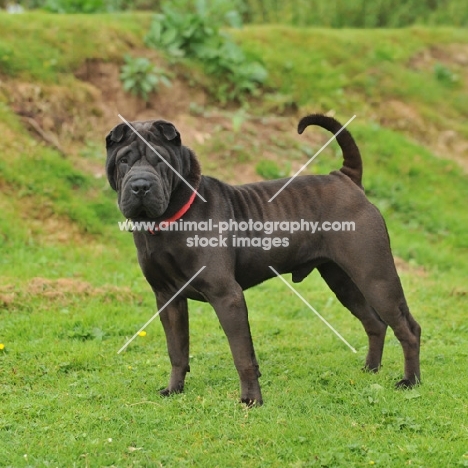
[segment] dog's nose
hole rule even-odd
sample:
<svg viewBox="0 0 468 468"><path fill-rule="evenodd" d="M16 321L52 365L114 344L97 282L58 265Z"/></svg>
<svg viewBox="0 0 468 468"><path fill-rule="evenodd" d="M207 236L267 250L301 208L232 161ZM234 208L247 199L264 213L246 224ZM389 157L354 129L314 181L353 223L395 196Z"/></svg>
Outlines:
<svg viewBox="0 0 468 468"><path fill-rule="evenodd" d="M151 185L147 180L143 179L137 179L136 181L132 182L130 187L132 191L132 193L139 197L144 197L150 190L151 189Z"/></svg>

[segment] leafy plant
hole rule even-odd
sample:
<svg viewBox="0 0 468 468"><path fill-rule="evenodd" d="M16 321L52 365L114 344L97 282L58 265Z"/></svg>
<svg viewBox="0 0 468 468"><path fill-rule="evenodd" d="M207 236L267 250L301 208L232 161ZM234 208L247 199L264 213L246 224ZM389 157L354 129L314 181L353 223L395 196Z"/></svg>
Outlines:
<svg viewBox="0 0 468 468"><path fill-rule="evenodd" d="M161 5L162 14L155 15L149 31L145 39L147 45L164 49L172 55L177 56L197 57L201 52L200 47L205 47L211 38L216 39L220 34L219 30L224 26L241 27L242 21L237 11L232 9L222 0L215 0L208 3L206 0L200 0L193 2L185 0L166 2Z"/></svg>
<svg viewBox="0 0 468 468"><path fill-rule="evenodd" d="M158 68L153 64L147 58L141 57L134 58L126 54L125 59L125 65L121 68L120 78L123 84L124 90L141 97L146 101L148 101L148 97L151 92L156 92L161 84L170 87L171 85L168 75L162 68Z"/></svg>
<svg viewBox="0 0 468 468"><path fill-rule="evenodd" d="M239 133L242 128L243 125L247 119L247 117L244 109L240 109L240 110L233 114L232 118L231 119L232 128L234 132L235 133Z"/></svg>
<svg viewBox="0 0 468 468"><path fill-rule="evenodd" d="M209 6L205 0L199 0L193 4L189 2L164 3L162 7L162 14L155 15L145 41L148 46L165 50L174 59L180 59L186 58L199 60L204 66L206 73L217 78L220 84L214 91L215 96L224 103L230 100L240 100L245 93L252 94L256 92L260 84L264 83L267 77L267 70L257 61L248 57L226 32L220 30L224 25L237 26L241 25L240 17L235 10L226 11L225 2L219 1L210 2Z"/></svg>
<svg viewBox="0 0 468 468"><path fill-rule="evenodd" d="M457 74L453 72L447 67L441 63L437 63L434 67L434 75L437 80L441 83L446 86L452 86L458 83L459 79Z"/></svg>
<svg viewBox="0 0 468 468"><path fill-rule="evenodd" d="M257 174L267 180L277 179L281 178L288 177L291 169L290 163L286 163L285 167L281 168L279 166L276 162L269 160L261 160L256 166L256 170Z"/></svg>
<svg viewBox="0 0 468 468"><path fill-rule="evenodd" d="M84 341L94 339L99 341L103 341L102 340L105 334L100 328L96 327L86 327L81 323L76 323L71 330L67 331L66 335L60 337L63 338L76 339L80 341Z"/></svg>

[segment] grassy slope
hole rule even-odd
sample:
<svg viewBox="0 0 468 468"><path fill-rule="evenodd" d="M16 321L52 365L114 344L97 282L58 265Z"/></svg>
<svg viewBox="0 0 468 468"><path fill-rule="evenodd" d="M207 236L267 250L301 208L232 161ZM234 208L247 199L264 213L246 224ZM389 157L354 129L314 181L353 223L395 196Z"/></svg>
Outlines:
<svg viewBox="0 0 468 468"><path fill-rule="evenodd" d="M365 179L364 183L371 197L383 212L391 227L399 230L393 241L398 254L409 260L445 270L465 268L468 240L464 230L468 220L464 206L468 193L465 176L461 175L455 164L438 160L426 149L414 143L411 133L404 136L373 123L376 107L391 99L399 99L424 117L425 126L437 129L451 129L467 138L468 96L466 83L453 88L438 80L432 70L415 70L409 65L410 59L425 50L450 44L468 44L463 31L443 29L434 30L415 28L400 30L298 30L282 27L256 27L242 33L242 42L247 49L261 56L271 73L270 84L279 88L300 104L304 113L335 109L343 122L353 114L359 116L351 127L364 155ZM340 158L331 158L330 153L317 161L316 172L322 173L337 167ZM272 43L276 44L274 48L264 47ZM380 108L384 115L387 109ZM436 243L444 248L435 248ZM448 203L453 209L447 210Z"/></svg>
<svg viewBox="0 0 468 468"><path fill-rule="evenodd" d="M437 46L441 47L452 44L468 45L464 30L415 28L399 30L357 30L295 29L279 26L250 27L238 35L247 49L261 56L271 71L271 84L292 97L299 104L324 110L335 109L342 113L357 113L361 116L371 116L371 110L384 99L400 99L413 106L427 122L447 126L467 137L468 130L464 122L468 116L468 97L465 85L451 87L437 79L432 69L418 70L411 66L411 59L419 53ZM275 44L275 47L265 47L265 44ZM462 72L462 81L466 74Z"/></svg>
<svg viewBox="0 0 468 468"><path fill-rule="evenodd" d="M452 163L444 162L404 136L360 118L351 128L365 157L365 185L387 219L395 252L413 265L422 265L429 273L422 277L413 269L402 276L411 308L423 326L424 340L422 360L424 385L410 392L394 392L391 387L401 373L401 351L389 332L384 368L377 377L358 372L367 346L359 324L342 308L314 274L298 288L359 350L354 357L276 280L247 292L266 402L263 409L247 411L237 404L237 379L225 340L210 307L192 303L192 370L186 394L161 401L154 392L167 378L168 364L161 327L155 324L121 357L114 353L154 309L153 300L135 262L131 236L116 232L115 219L120 219L110 189L76 170L55 152L34 142L8 107L0 103L0 131L3 140L0 161L0 297L0 340L7 348L1 356L0 459L4 466L185 466L403 466L449 466L466 464L466 381L459 377L466 366L468 333L464 311L466 299L467 249L466 177ZM431 106L437 107L441 119L459 120L464 112L461 89L447 89L406 69L406 60L416 52L436 42L466 42L461 32L449 30L355 31L303 31L263 27L250 29L241 37L245 47L264 56L273 83L281 85L309 110L335 108L343 121L351 112L366 116L369 100L393 97L410 100L431 119ZM113 59L131 44L141 45L141 17L93 17L89 18L31 15L27 21L11 16L0 16L2 51L11 50L8 70L24 79L73 82L73 77L60 75L74 69L87 56ZM29 281L37 276L90 282L85 292L76 288L56 294ZM323 173L340 163L332 150L321 156L314 171ZM60 241L38 222L56 218L58 229L70 234L68 240ZM383 73L374 85L368 81L366 70L377 66ZM392 56L392 61L372 54L372 45ZM66 51L73 42L73 55Z"/></svg>
<svg viewBox="0 0 468 468"><path fill-rule="evenodd" d="M2 71L21 77L28 77L46 82L55 82L61 79L60 74L75 70L87 58L117 59L122 57L122 51L128 50L129 46L142 45L143 29L149 26L150 16L146 14L106 15L79 15L60 16L36 13L28 13L17 17L0 13L0 21L2 28L2 40L0 44L0 62Z"/></svg>
<svg viewBox="0 0 468 468"><path fill-rule="evenodd" d="M349 0L345 2L338 0L300 0L279 2L275 0L246 0L247 10L250 21L257 23L278 23L299 26L315 26L340 28L347 27L364 28L387 27L399 27L414 24L420 24L436 26L446 25L462 27L468 23L468 11L464 0L448 0L441 2L414 0L388 2L384 0L377 0L370 2L363 0Z"/></svg>

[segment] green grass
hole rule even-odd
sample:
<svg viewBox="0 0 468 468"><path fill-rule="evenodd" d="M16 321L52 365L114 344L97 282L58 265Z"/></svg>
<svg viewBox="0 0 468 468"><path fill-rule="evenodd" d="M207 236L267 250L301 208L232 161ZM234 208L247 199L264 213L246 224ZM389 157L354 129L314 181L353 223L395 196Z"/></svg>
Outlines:
<svg viewBox="0 0 468 468"><path fill-rule="evenodd" d="M464 0L407 0L403 1L397 0L390 2L383 0L375 0L371 2L364 0L297 0L293 1L263 0L246 0L245 5L245 14L249 21L260 23L274 23L289 24L297 26L315 26L341 28L350 27L358 28L393 27L403 27L415 24L456 26L461 27L468 23L468 9Z"/></svg>
<svg viewBox="0 0 468 468"><path fill-rule="evenodd" d="M466 383L465 371L468 352L466 313L468 250L467 177L454 162L444 161L403 132L377 125L369 113L371 99L399 98L411 103L424 114L425 122L448 125L464 117L462 88L444 86L434 76L418 75L407 69L407 59L434 43L467 42L460 30L349 31L300 30L261 27L246 29L241 45L264 58L273 84L302 104L303 111L336 109L341 120L355 112L360 114L350 128L362 150L365 171L364 184L372 201L382 210L389 228L394 253L408 262L402 280L411 310L424 329L421 359L423 384L412 391L395 391L392 386L402 375L403 356L398 342L389 331L381 373L373 375L361 371L368 344L360 323L344 310L315 273L295 287L332 323L359 352L353 355L277 278L247 292L254 341L262 373L264 407L247 410L239 404L238 380L225 337L210 306L191 302L191 368L184 394L162 400L157 391L167 384L169 365L162 328L156 321L119 356L117 351L155 311L154 298L138 267L131 235L117 231L116 222L122 219L106 182L79 171L70 160L34 140L0 96L0 307L0 376L0 465L8 467L77 466L330 467L399 466L438 467L468 465ZM80 16L29 15L27 21L0 14L2 29L1 47L19 46L14 71L0 67L3 76L40 83L73 83L74 78L57 72L72 72L88 55L114 61L130 47L118 41L115 51L107 38L140 44L139 18L129 15L91 17L81 29ZM335 144L318 157L311 171L322 174L340 166L341 158ZM376 85L369 82L365 71L388 63L381 54L395 57ZM28 44L48 59L56 54L58 65L44 69L28 51ZM261 140L250 161L254 167L263 156ZM54 37L76 44L73 57ZM50 35L51 26L59 29L58 36ZM25 43L16 40L19 34L26 36ZM380 54L372 55L371 44ZM350 56L342 50L347 43ZM440 115L430 112L432 104Z"/></svg>
<svg viewBox="0 0 468 468"><path fill-rule="evenodd" d="M144 30L150 24L150 14L116 14L110 15L98 14L91 17L87 15L55 15L35 12L23 14L20 21L15 16L0 12L0 26L2 30L2 37L0 43L0 70L8 75L23 78L30 78L48 83L59 82L61 73L73 72L86 58L114 59L123 61L123 53L130 47L141 47Z"/></svg>
<svg viewBox="0 0 468 468"><path fill-rule="evenodd" d="M465 122L468 115L468 95L462 83L448 88L446 82L439 80L432 67L415 67L411 62L422 53L427 53L435 48L443 50L451 44L466 47L467 41L465 31L454 29L432 29L415 27L402 30L336 30L319 28L309 29L298 29L282 26L258 26L248 28L236 34L246 49L261 57L269 73L269 86L288 96L305 111L312 109L326 111L333 109L342 113L356 114L360 117L375 118L379 104L387 99L399 100L410 106L428 122L438 127L448 126L468 138ZM384 119L392 109L382 108L377 115ZM462 68L456 64L448 66L454 68L463 74ZM443 55L451 61L448 49ZM274 43L276 47L267 47ZM409 131L415 131L410 125Z"/></svg>
<svg viewBox="0 0 468 468"><path fill-rule="evenodd" d="M185 466L362 466L373 463L383 466L401 466L409 462L416 466L454 466L466 457L466 406L464 402L465 385L456 371L466 363L468 331L461 316L442 319L437 309L454 310L460 298L454 295L442 298L439 291L424 292L428 281L404 275L403 279L415 314L423 324L425 337L422 356L424 385L408 392L393 390L393 383L401 375L402 353L394 337L388 336L383 370L376 376L359 371L366 349L366 339L357 321L344 311L315 275L298 288L343 334L359 351L354 356L276 279L247 293L258 356L261 364L265 406L249 411L238 404L238 383L225 338L210 307L191 303L192 343L192 368L185 394L161 400L156 391L165 385L169 366L161 327L155 323L122 356L115 353L126 340L154 310L153 300L131 259L119 266L122 276L115 281L111 272L118 265L108 260L111 252L116 258L124 255L113 250L104 256L100 282L131 285L133 294L103 293L87 297L64 297L51 302L38 295L1 313L7 350L0 359L2 374L1 458L3 466L87 466Z"/></svg>

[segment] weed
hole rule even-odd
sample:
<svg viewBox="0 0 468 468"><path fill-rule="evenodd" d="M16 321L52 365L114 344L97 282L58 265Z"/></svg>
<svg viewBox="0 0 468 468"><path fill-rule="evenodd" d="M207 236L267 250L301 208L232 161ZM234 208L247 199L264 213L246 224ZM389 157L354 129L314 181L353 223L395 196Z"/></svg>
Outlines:
<svg viewBox="0 0 468 468"><path fill-rule="evenodd" d="M435 78L441 83L446 86L452 86L459 83L459 78L457 74L453 72L446 66L440 63L436 63L433 70Z"/></svg>
<svg viewBox="0 0 468 468"><path fill-rule="evenodd" d="M282 169L276 162L269 160L260 160L256 166L256 173L262 177L267 180L282 178L289 176L291 169L291 163L286 163Z"/></svg>
<svg viewBox="0 0 468 468"><path fill-rule="evenodd" d="M81 323L77 323L73 325L72 329L67 331L65 335L61 335L62 338L75 339L82 341L85 341L91 339L95 339L101 342L105 334L99 327L94 327L90 328L86 327Z"/></svg>
<svg viewBox="0 0 468 468"><path fill-rule="evenodd" d="M232 118L231 119L232 125L232 129L234 133L239 133L241 130L243 125L247 119L247 117L244 110L240 108L240 110L233 114Z"/></svg>
<svg viewBox="0 0 468 468"><path fill-rule="evenodd" d="M226 32L220 29L226 23L217 11L225 3L220 1L214 2L209 7L207 2L200 0L193 5L192 2L178 2L175 7L167 2L162 5L162 14L155 15L145 41L148 46L163 49L174 59L190 58L200 61L203 65L206 73L218 80L218 86L214 87L213 94L223 103L233 100L241 100L245 94L255 94L261 84L265 82L267 75L266 69L257 61L248 57ZM236 12L230 11L228 17L234 17Z"/></svg>
<svg viewBox="0 0 468 468"><path fill-rule="evenodd" d="M144 101L148 101L149 93L158 91L161 84L167 87L172 85L168 77L168 73L164 70L155 66L150 60L144 57L138 57L134 58L129 55L124 56L125 63L122 67L120 77L125 91L128 91L137 96L141 97Z"/></svg>

